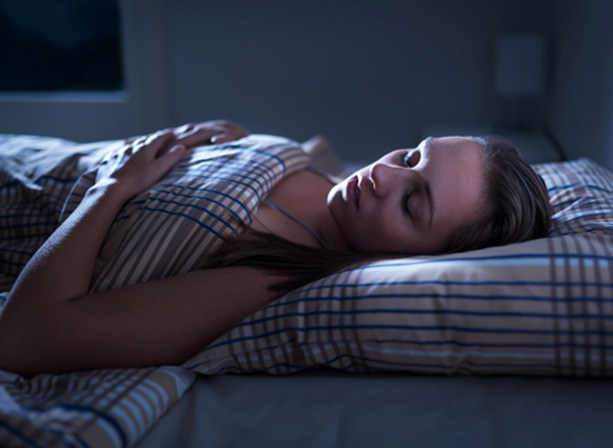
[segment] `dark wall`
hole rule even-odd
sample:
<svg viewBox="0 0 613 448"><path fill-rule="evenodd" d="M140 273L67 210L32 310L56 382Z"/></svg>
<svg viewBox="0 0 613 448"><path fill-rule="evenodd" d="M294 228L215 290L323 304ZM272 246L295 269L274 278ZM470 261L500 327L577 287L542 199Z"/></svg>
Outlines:
<svg viewBox="0 0 613 448"><path fill-rule="evenodd" d="M537 32L547 37L549 66L542 104L545 117L572 158L587 156L613 169L613 3L605 0L314 0L308 1L238 0L121 0L128 92L111 95L26 98L0 95L0 132L31 133L62 136L82 141L125 136L183 122L220 117L234 119L254 131L283 134L301 141L315 134L326 134L347 161L367 161L391 148L416 144L431 127L488 125L499 121L508 111L508 103L495 94L494 82L495 36L507 32Z"/></svg>
<svg viewBox="0 0 613 448"><path fill-rule="evenodd" d="M570 158L589 157L613 170L613 2L598 0L565 0L558 3L556 29L555 77L552 84L552 97L549 114L553 128L566 148Z"/></svg>
<svg viewBox="0 0 613 448"><path fill-rule="evenodd" d="M502 31L544 31L549 15L544 1L433 0L391 1L314 1L304 2L176 0L167 4L172 112L177 122L220 116L235 119L253 130L284 134L297 139L305 139L318 132L328 136L348 160L367 160L390 148L415 144L422 137L426 127L434 125L466 125L488 123L495 119L497 105L493 86L493 49L495 36Z"/></svg>

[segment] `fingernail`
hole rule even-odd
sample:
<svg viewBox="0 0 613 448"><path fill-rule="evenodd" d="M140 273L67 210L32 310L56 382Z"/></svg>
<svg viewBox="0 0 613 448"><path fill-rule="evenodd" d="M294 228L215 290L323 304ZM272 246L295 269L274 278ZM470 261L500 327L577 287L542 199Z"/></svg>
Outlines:
<svg viewBox="0 0 613 448"><path fill-rule="evenodd" d="M217 134L211 137L210 140L211 143L215 143L219 141L227 135L224 133L219 133L221 134Z"/></svg>

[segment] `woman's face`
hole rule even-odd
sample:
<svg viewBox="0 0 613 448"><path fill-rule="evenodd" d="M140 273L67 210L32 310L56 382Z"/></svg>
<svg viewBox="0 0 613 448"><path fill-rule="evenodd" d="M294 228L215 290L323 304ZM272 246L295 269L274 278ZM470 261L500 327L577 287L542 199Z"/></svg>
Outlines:
<svg viewBox="0 0 613 448"><path fill-rule="evenodd" d="M486 163L482 156L482 147L477 141L464 137L427 138L416 148L395 150L387 154L372 164L361 169L334 187L328 195L328 209L350 247L362 251L403 253L409 255L439 253L445 249L451 236L462 227L476 222L483 218L488 211L485 201L485 173Z"/></svg>

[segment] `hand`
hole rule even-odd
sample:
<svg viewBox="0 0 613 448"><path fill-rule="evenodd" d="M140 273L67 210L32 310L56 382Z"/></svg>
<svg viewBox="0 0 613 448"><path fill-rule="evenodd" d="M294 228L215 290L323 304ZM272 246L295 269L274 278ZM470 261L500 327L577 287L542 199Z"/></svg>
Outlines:
<svg viewBox="0 0 613 448"><path fill-rule="evenodd" d="M175 134L170 131L163 131L131 140L126 142L120 150L109 154L103 161L97 173L96 185L116 185L127 199L145 190L157 182L185 157L187 151L184 145L177 142Z"/></svg>
<svg viewBox="0 0 613 448"><path fill-rule="evenodd" d="M213 120L200 123L191 123L172 129L176 136L176 143L183 145L188 148L192 148L196 146L222 143L239 139L248 135L248 132L235 123L224 120Z"/></svg>

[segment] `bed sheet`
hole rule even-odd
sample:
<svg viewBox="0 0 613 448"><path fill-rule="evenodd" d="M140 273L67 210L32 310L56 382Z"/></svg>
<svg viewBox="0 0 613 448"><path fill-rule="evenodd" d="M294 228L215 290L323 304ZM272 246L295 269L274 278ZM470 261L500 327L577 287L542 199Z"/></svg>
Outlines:
<svg viewBox="0 0 613 448"><path fill-rule="evenodd" d="M184 392L196 378L194 371L207 374L258 371L283 373L326 365L359 372L389 367L392 360L403 368L414 368L416 354L426 358L422 365L429 371L466 372L465 366L474 367L474 359L501 355L496 341L463 340L453 335L434 341L414 337L401 339L378 330L369 319L381 316L381 310L338 310L336 305L353 303L347 298L362 294L354 303L367 303L367 299L393 298L395 286L405 286L402 299L419 299L429 313L416 309L410 311L434 320L437 329L457 330L456 320L463 320L464 310L455 310L453 315L441 317L452 321L439 321L440 312L432 318L430 299L444 307L447 299L468 299L492 306L503 301L491 301L479 291L467 292L448 288L461 288L464 283L448 276L457 273L464 277L471 272L466 265L475 265L474 257L481 258L480 265L491 265L492 253L487 256L472 254L453 269L441 269L451 260L427 262L432 266L439 265L441 276L433 269L420 269L427 264L416 259L398 263L394 270L385 269L392 278L382 278L379 272L372 281L362 275L379 270L379 265L344 273L303 289L299 294L266 308L239 325L196 358L181 368L128 369L77 373L64 375L44 375L28 380L9 374L0 377L0 442L28 445L32 442L44 446L127 446L135 442ZM479 310L476 317L485 320L489 315L519 317L538 328L529 330L538 338L536 345L530 341L530 350L543 348L546 352L537 359L554 359L556 364L536 365L538 372L580 375L610 375L613 370L612 320L613 256L613 213L610 206L613 199L613 179L605 180L605 173L588 161L579 161L572 165L552 165L545 168L557 183L550 185L550 192L557 197L560 237L554 242L534 242L540 258L555 276L544 284L537 271L530 268L531 280L527 286L540 290L529 290L531 304L545 302L556 306L551 313L535 315L530 309L511 308ZM433 428L430 437L440 437L444 444L448 437L437 433L430 420L445 423L447 408L457 408L461 422L467 414L478 420L490 412L497 399L513 400L513 394L493 395L492 401L480 400L473 414L460 406L463 402L450 402L437 392L440 387L453 396L463 396L466 403L471 402L463 390L475 383L475 396L490 396L490 390L481 391L492 379L476 379L409 376L388 377L377 387L372 386L379 376L348 377L335 377L331 380L298 382L301 377L275 378L260 376L243 379L232 376L225 378L199 378L195 391L203 384L212 386L205 396L214 412L194 412L179 419L187 422L192 417L216 418L216 400L236 399L236 409L223 413L221 419L228 422L217 441L212 436L208 446L236 446L232 439L226 444L228 433L234 434L233 423L256 443L261 433L246 424L259 423L260 432L277 419L294 416L284 440L296 433L310 435L309 446L338 446L346 440L357 442L378 435L385 443L388 430L397 442L398 436L411 440L418 438L395 424L405 416L414 418L413 433L420 434L419 418L424 428ZM77 188L89 178L74 176L97 162L109 144L102 142L80 145L62 140L23 136L6 136L0 139L3 151L13 150L34 154L40 159L41 172L28 166L22 179L11 178L22 159L15 158L15 166L6 166L9 181L0 183L0 193L16 198L16 186L21 185L32 200L23 204L45 204L41 211L53 210L53 215L65 215L65 195L78 193ZM26 226L17 227L28 230L28 246L6 249L2 261L6 274L0 277L0 291L7 290L24 262L58 222L54 220L30 219ZM483 439L466 439L475 443L494 440L489 423L480 425L466 423L476 435L463 433L461 423L451 425L449 431L473 438L484 432ZM522 351L516 355L508 349L498 371L507 374L516 364L515 359L526 359ZM544 345L539 335L543 327L535 318L553 321L553 330L547 330L558 339ZM326 395L336 397L329 410L309 400L310 391L320 391L321 400L324 405ZM315 303L319 300L328 305L282 313L280 307ZM305 159L300 148L289 148L291 166L302 164ZM492 278L484 273L483 277L471 277L469 286L477 283L479 288L492 286ZM373 432L354 439L353 432L359 435L367 419L377 423ZM577 168L589 171L595 181L575 180ZM299 408L327 418L312 422L298 412ZM536 402L529 400L515 405L514 409L522 416L522 407L530 411ZM373 363L364 354L364 340L372 345L368 349L379 354ZM535 248L527 242L522 258L534 260ZM407 278L406 273L413 269L428 273L428 278ZM278 388L283 391L277 400L259 392ZM612 411L599 400L598 418ZM526 278L516 278L510 283L514 288L526 284ZM412 345L401 350L396 346L385 347L382 343L400 343ZM578 399L580 408L591 409L582 394ZM173 430L172 446L181 446L178 433ZM421 297L414 297L417 281L424 290ZM192 420L193 429L185 430L186 437L202 423ZM300 419L312 425L300 433ZM528 389L537 393L544 383L536 383ZM195 397L180 402L180 409L190 405ZM296 408L283 408L283 399L291 401ZM384 311L387 315L402 316L391 308ZM231 146L221 150L242 152L241 148ZM287 409L286 414L272 418L279 409ZM590 235L576 234L587 225ZM406 358L399 361L389 357L399 353ZM560 386L550 396L564 392L567 388ZM301 338L304 334L312 337L305 346ZM522 379L510 379L511 384L525 384ZM581 195L579 202L569 196L571 192ZM509 300L514 307L528 301ZM266 342L269 335L278 337L280 341ZM238 405L242 402L251 403L247 411ZM516 418L509 411L498 418ZM399 393L403 406L395 399L394 390ZM407 283L413 296L405 298ZM607 428L592 428L597 433L607 432ZM580 436L595 446L587 433ZM390 403L390 414L384 413L386 402ZM564 425L562 433L570 423L557 416ZM557 412L537 402L547 412ZM66 153L71 153L68 162L62 162ZM501 281L494 285L499 295ZM433 354L421 348L434 347ZM570 369L560 361L570 360ZM589 388L586 397L597 394ZM23 212L22 217L30 218L34 215ZM485 364L484 373L493 371ZM508 302L513 291L503 298ZM499 270L504 273L508 271L503 265ZM430 396L422 390L433 390ZM593 192L593 197L586 196L586 192ZM338 339L331 330L338 330ZM405 325L401 330L413 330ZM345 422L355 422L354 428ZM589 303L582 298L591 296ZM476 313L472 304L469 312ZM256 339L261 346L252 345ZM253 399L247 393L256 393ZM580 381L576 384L591 384Z"/></svg>
<svg viewBox="0 0 613 448"><path fill-rule="evenodd" d="M413 446L435 448L469 447L574 448L609 448L613 433L610 417L613 413L613 380L574 380L558 378L511 377L431 376L391 374L348 374L323 370L285 376L247 375L229 375L199 378L190 390L144 437L136 446L140 448L160 448L170 446L219 448L243 446L275 448L328 447L364 447Z"/></svg>
<svg viewBox="0 0 613 448"><path fill-rule="evenodd" d="M205 253L250 219L251 211L282 176L308 164L308 158L297 143L273 136L249 136L242 140L242 145L224 144L194 148L189 157L158 183L126 204L109 230L96 264L91 290L107 289L197 269ZM131 446L180 397L195 378L195 374L177 366L159 366L140 369L110 369L23 378L10 372L0 371L0 446ZM102 160L122 148L122 140L81 144L60 139L34 136L0 135L0 309L1 313L13 283L24 265L56 227L74 210L88 188L95 180ZM208 221L202 216L214 216Z"/></svg>

